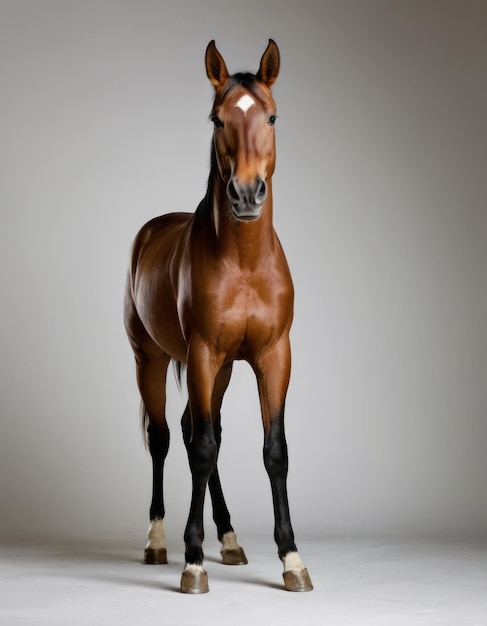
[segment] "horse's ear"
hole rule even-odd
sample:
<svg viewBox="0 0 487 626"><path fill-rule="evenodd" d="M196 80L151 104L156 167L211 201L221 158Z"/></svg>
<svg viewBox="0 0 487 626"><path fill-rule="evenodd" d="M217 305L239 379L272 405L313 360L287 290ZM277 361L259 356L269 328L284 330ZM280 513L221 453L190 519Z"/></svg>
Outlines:
<svg viewBox="0 0 487 626"><path fill-rule="evenodd" d="M274 83L278 76L280 64L280 56L277 44L271 39L269 39L269 43L262 57L257 75L258 80L264 83L269 87Z"/></svg>
<svg viewBox="0 0 487 626"><path fill-rule="evenodd" d="M229 77L228 71L225 62L223 58L217 49L213 39L208 45L206 50L205 61L207 76L218 92L227 81Z"/></svg>

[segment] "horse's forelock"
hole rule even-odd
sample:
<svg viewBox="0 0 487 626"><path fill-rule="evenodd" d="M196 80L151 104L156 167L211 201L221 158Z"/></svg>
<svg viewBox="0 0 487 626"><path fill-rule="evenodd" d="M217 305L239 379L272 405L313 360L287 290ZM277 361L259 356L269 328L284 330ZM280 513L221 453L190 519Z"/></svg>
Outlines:
<svg viewBox="0 0 487 626"><path fill-rule="evenodd" d="M237 73L231 76L230 76L223 88L216 94L215 98L214 109L218 106L238 88L243 87L253 95L257 100L264 100L266 95L259 81L255 75L251 73Z"/></svg>

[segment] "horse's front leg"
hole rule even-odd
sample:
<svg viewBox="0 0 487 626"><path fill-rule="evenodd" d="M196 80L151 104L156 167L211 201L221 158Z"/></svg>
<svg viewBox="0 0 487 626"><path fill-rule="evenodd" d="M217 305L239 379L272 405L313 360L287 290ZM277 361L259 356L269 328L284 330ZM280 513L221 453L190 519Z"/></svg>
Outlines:
<svg viewBox="0 0 487 626"><path fill-rule="evenodd" d="M217 445L211 412L211 397L216 374L219 368L209 350L203 343L199 345L194 342L188 351L188 364L187 373L190 411L183 416L183 433L192 475L192 496L190 510L184 536L186 549L185 554L186 565L181 578L181 591L187 593L205 593L209 591L207 574L203 566L203 543L204 535L203 522L204 500L209 479L217 460Z"/></svg>
<svg viewBox="0 0 487 626"><path fill-rule="evenodd" d="M310 591L313 587L308 573L297 551L290 516L287 489L288 457L284 426L284 406L289 381L291 360L289 341L287 337L260 356L256 369L264 429L264 464L270 479L273 501L275 520L274 536L278 547L278 554L284 566L283 574L285 589L289 591Z"/></svg>

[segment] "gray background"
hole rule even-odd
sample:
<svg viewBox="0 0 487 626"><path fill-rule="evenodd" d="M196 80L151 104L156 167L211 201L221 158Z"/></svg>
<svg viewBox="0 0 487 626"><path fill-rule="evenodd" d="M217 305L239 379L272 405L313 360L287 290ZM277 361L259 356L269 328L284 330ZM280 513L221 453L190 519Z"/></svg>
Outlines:
<svg viewBox="0 0 487 626"><path fill-rule="evenodd" d="M214 37L231 71L256 68L270 36L280 44L283 69L273 92L278 104L278 165L274 180L276 225L288 255L297 290L292 379L287 408L287 430L290 449L290 498L297 531L485 531L487 526L486 151L487 3L471 1L380 0L203 2L2 0L0 4L1 138L1 315L0 530L4 536L144 532L147 523L150 488L150 464L141 442L133 361L121 321L122 292L130 244L138 228L152 216L174 210L193 210L204 193L209 161L211 87L204 73L203 54L208 41ZM237 530L272 532L271 496L261 457L262 437L255 383L247 365L238 364L225 404L221 475ZM173 439L167 465L167 530L181 536L189 507L190 479L178 422L184 403L170 375L168 410Z"/></svg>

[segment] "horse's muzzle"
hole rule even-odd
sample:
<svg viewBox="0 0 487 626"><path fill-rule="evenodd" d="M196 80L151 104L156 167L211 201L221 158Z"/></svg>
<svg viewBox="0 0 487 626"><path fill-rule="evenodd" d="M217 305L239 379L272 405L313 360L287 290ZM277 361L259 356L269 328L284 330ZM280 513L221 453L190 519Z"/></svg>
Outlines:
<svg viewBox="0 0 487 626"><path fill-rule="evenodd" d="M244 221L249 221L254 220L260 217L263 203L267 195L267 187L266 182L258 176L252 184L242 184L235 178L231 178L227 185L226 193L231 203L234 216L238 219Z"/></svg>

